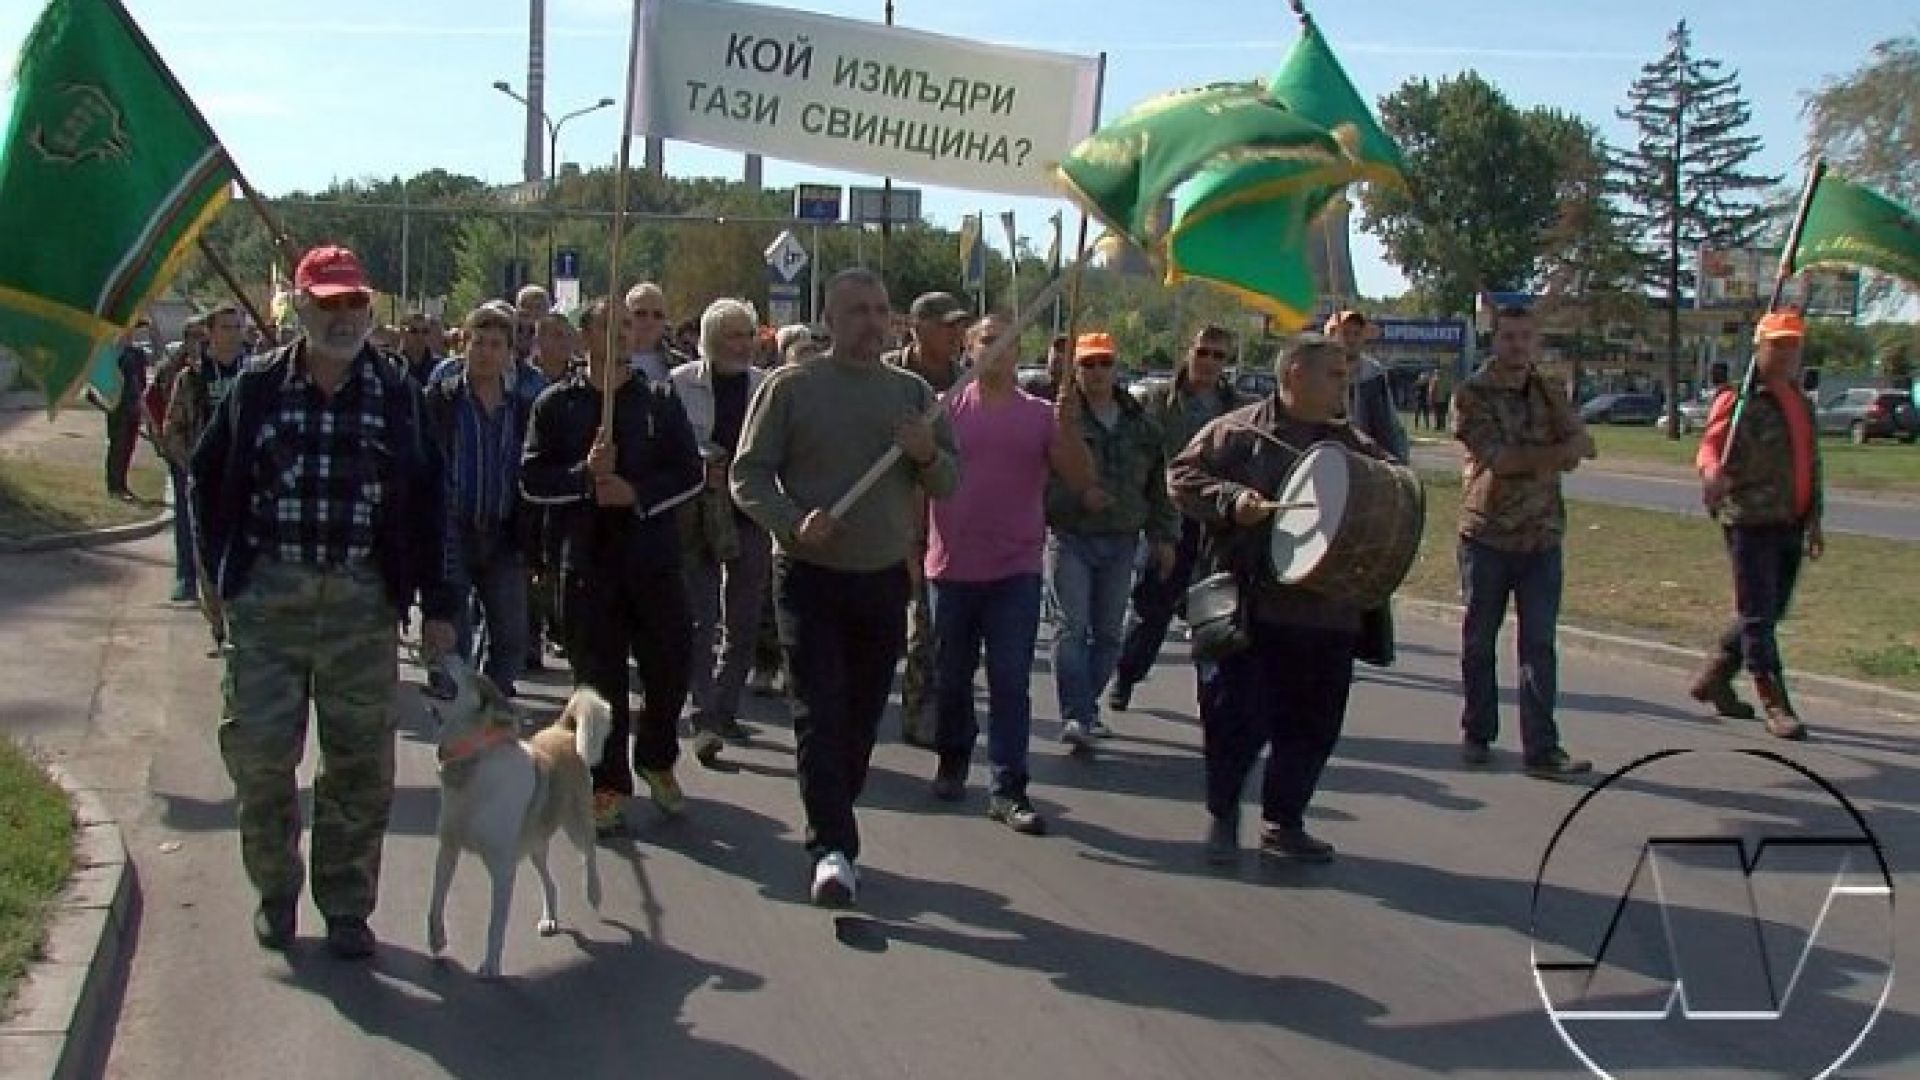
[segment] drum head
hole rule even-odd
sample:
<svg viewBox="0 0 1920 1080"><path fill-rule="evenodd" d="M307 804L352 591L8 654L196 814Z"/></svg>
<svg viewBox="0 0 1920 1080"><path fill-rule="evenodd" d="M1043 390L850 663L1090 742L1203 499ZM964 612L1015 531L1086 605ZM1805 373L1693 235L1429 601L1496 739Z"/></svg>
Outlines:
<svg viewBox="0 0 1920 1080"><path fill-rule="evenodd" d="M1275 577L1282 584L1296 584L1312 573L1326 555L1342 526L1348 501L1351 478L1345 449L1335 444L1315 444L1298 461L1277 498L1284 503L1309 503L1313 505L1277 511L1272 521L1270 540L1270 564Z"/></svg>

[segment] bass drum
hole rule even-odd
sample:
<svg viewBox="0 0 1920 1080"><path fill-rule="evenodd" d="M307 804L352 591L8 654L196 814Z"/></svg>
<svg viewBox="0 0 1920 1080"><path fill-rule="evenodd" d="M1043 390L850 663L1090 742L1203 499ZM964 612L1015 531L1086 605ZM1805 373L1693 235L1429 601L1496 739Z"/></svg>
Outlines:
<svg viewBox="0 0 1920 1080"><path fill-rule="evenodd" d="M1268 570L1277 583L1309 590L1364 610L1383 606L1411 569L1424 527L1424 491L1414 470L1355 453L1333 441L1313 444L1294 465L1278 498L1283 508L1275 512L1270 523Z"/></svg>

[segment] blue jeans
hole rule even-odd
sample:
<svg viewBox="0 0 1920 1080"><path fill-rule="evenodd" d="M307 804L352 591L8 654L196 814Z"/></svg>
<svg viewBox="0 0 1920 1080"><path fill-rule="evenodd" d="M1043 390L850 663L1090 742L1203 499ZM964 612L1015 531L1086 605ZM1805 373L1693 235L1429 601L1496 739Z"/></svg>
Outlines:
<svg viewBox="0 0 1920 1080"><path fill-rule="evenodd" d="M191 515L188 497L188 475L185 469L169 464L174 513L173 532L176 582L184 592L192 593L196 588L197 574L193 543Z"/></svg>
<svg viewBox="0 0 1920 1080"><path fill-rule="evenodd" d="M988 756L991 769L990 794L1010 797L1024 794L1028 779L1027 762L1031 723L1030 671L1039 624L1041 581L1039 574L1027 574L986 582L930 581L936 654L936 747L942 760L967 759L979 734L971 689L983 646L986 654L989 701Z"/></svg>
<svg viewBox="0 0 1920 1080"><path fill-rule="evenodd" d="M452 525L459 530L459 544L450 569L449 584L460 599L454 618L458 652L470 663L476 663L502 692L512 693L527 655L528 616L527 579L524 559L505 528L481 530L468 524ZM486 646L484 659L475 659L475 597L485 622Z"/></svg>
<svg viewBox="0 0 1920 1080"><path fill-rule="evenodd" d="M1110 679L1121 651L1124 625L1139 534L1079 534L1054 532L1048 541L1047 560L1051 589L1060 612L1061 623L1054 642L1053 663L1059 707L1063 720L1087 723L1098 717L1097 693Z"/></svg>
<svg viewBox="0 0 1920 1080"><path fill-rule="evenodd" d="M1536 552L1505 552L1462 537L1457 553L1465 608L1461 665L1464 694L1462 725L1465 739L1491 744L1498 735L1497 637L1511 596L1517 609L1518 633L1520 723L1524 755L1530 761L1540 760L1561 747L1554 715L1557 692L1556 631L1563 581L1562 550L1559 546Z"/></svg>

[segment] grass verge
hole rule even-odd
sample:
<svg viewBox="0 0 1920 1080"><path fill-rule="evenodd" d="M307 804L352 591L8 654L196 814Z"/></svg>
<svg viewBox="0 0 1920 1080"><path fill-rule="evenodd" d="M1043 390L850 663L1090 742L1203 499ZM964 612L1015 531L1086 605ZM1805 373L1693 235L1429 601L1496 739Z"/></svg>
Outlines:
<svg viewBox="0 0 1920 1080"><path fill-rule="evenodd" d="M15 743L0 737L0 1015L4 1015L13 992L41 948L50 904L66 883L71 869L74 833L72 812L66 795Z"/></svg>
<svg viewBox="0 0 1920 1080"><path fill-rule="evenodd" d="M1920 447L1884 440L1857 447L1844 439L1830 436L1820 439L1826 485L1832 489L1920 496ZM1598 468L1642 465L1650 472L1692 475L1694 459L1699 443L1699 433L1686 434L1673 441L1651 426L1594 425L1590 428L1599 451ZM1424 439L1439 439L1452 445L1445 433L1414 426L1409 413L1401 416L1410 433Z"/></svg>
<svg viewBox="0 0 1920 1080"><path fill-rule="evenodd" d="M1886 439L1858 447L1841 438L1824 437L1819 441L1827 487L1838 489L1920 494L1920 448ZM1652 427L1597 425L1592 428L1602 463L1613 459L1654 462L1691 471L1699 442L1698 434L1689 434L1673 441Z"/></svg>
<svg viewBox="0 0 1920 1080"><path fill-rule="evenodd" d="M106 494L98 465L50 459L25 452L0 450L0 541L19 541L42 536L101 528L144 520L158 513L166 484L165 470L151 462L137 463L130 472L129 485L142 502L126 502Z"/></svg>
<svg viewBox="0 0 1920 1080"><path fill-rule="evenodd" d="M1570 501L1562 617L1565 624L1657 640L1687 648L1704 649L1721 630L1732 611L1731 577L1719 528L1699 518ZM1801 671L1868 681L1907 690L1920 690L1920 576L1910 572L1920 545L1876 538L1834 536L1822 561L1804 564L1790 614L1780 629L1780 644L1790 672ZM1429 510L1420 554L1402 591L1408 596L1459 603L1456 551L1460 485L1456 474L1425 473Z"/></svg>

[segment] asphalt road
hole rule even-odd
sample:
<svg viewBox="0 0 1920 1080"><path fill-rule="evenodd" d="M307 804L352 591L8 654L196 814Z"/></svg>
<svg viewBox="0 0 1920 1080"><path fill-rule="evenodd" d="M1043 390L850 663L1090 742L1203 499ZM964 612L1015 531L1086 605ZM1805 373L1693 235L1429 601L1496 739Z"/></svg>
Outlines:
<svg viewBox="0 0 1920 1080"><path fill-rule="evenodd" d="M1407 622L1400 666L1358 680L1347 730L1309 824L1341 850L1331 867L1280 866L1251 856L1227 873L1203 868L1193 678L1175 646L1092 761L1061 754L1046 665L1037 661L1035 797L1055 826L1049 838L1018 837L985 819L979 766L967 804L951 809L926 795L929 756L891 741L881 746L862 814L868 845L860 910L836 915L807 906L789 736L772 701L754 702L761 736L727 774L682 765L692 811L682 823L646 823L635 841L603 848L607 902L590 914L575 872L561 872L562 936L537 938L532 874L521 873L502 984L474 980L485 922L484 874L468 861L449 910L452 963L431 962L422 939L437 795L430 748L409 705L373 964L341 965L323 955L310 906L291 957L254 947L227 783L214 750L217 674L194 613L165 604L166 538L98 553L14 558L1 563L0 717L96 785L125 821L146 897L140 937L107 1071L111 1077L893 1077L1588 1076L1548 1019L1533 982L1529 930L1533 885L1555 827L1588 789L1520 776L1509 728L1497 770L1469 771L1456 761L1457 673L1450 629ZM1576 1040L1624 1075L1691 1075L1763 1052L1770 1067L1828 1054L1859 1030L1885 977L1885 934L1916 941L1912 903L1874 936L1872 895L1829 888L1836 869L1819 848L1809 864L1757 890L1763 918L1716 914L1698 874L1661 879L1689 941L1733 943L1681 958L1697 998L1739 976L1757 924L1779 969L1799 972L1786 1027L1734 1020L1592 1026ZM1920 847L1920 762L1912 728L1809 701L1818 742L1792 747L1682 708L1681 673L1570 654L1561 675L1567 742L1610 768L1667 747L1775 749L1819 772L1855 800L1908 889ZM1820 800L1733 771L1712 780L1719 794L1641 773L1609 790L1617 833L1551 861L1543 910L1597 937L1648 835L1733 822L1798 836L1820 818ZM1920 979L1901 980L1845 1076L1911 1077L1920 1047ZM1672 992L1661 958L1620 946L1594 987L1626 1003ZM1805 966L1791 963L1823 898L1837 901ZM1870 887L1860 858L1839 883ZM557 701L558 682L532 689Z"/></svg>
<svg viewBox="0 0 1920 1080"><path fill-rule="evenodd" d="M1563 489L1568 498L1591 502L1643 508L1705 519L1698 482L1692 478L1606 470L1603 462L1586 465L1565 477ZM1873 498L1856 495L1828 493L1823 524L1828 532L1880 537L1920 543L1920 503L1908 498ZM1437 445L1421 445L1413 453L1417 467L1452 470L1458 466L1458 453ZM1912 452L1906 447L1886 447L1889 452ZM1915 467L1920 470L1920 454L1915 454Z"/></svg>

